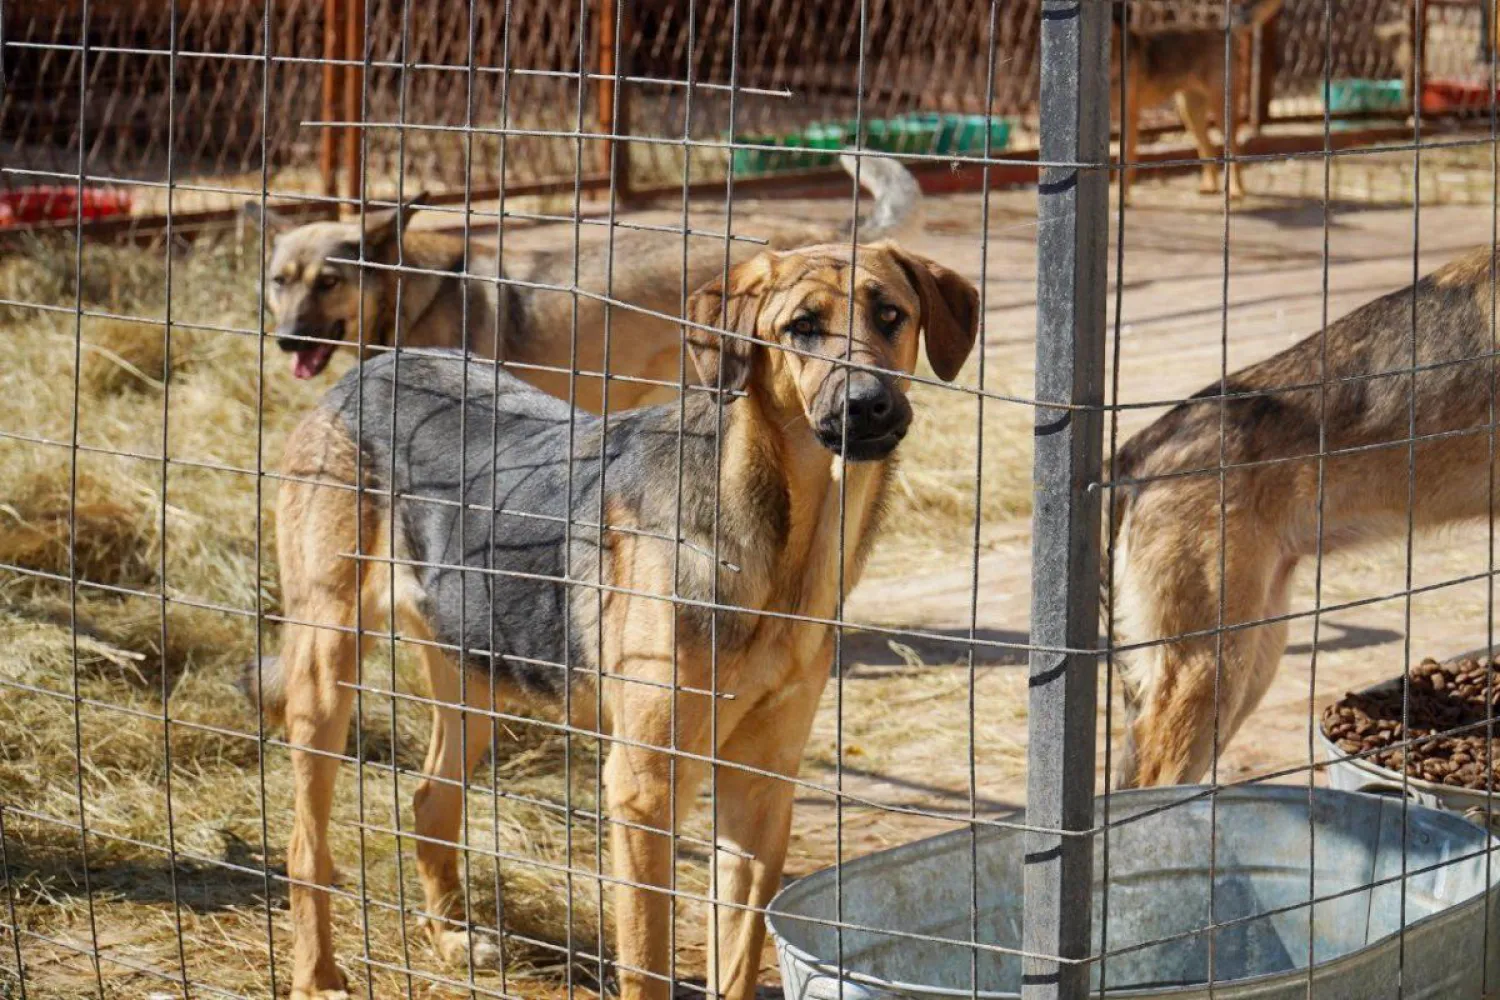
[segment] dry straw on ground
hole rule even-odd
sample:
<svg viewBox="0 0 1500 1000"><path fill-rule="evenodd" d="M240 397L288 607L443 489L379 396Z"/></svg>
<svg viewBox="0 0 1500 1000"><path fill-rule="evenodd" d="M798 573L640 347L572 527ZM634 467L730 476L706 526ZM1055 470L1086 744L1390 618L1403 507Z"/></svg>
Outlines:
<svg viewBox="0 0 1500 1000"><path fill-rule="evenodd" d="M286 983L288 943L281 869L289 796L285 749L259 744L257 722L231 681L256 650L256 610L276 610L270 512L275 487L252 472L273 465L283 434L325 386L294 382L273 349L259 381L261 340L249 335L192 329L192 325L251 329L258 320L256 246L200 246L172 262L172 330L164 334L166 267L161 252L88 247L82 278L84 308L145 321L76 317L8 305L0 316L0 430L62 444L0 441L0 561L39 573L0 572L0 797L23 812L6 814L6 856L28 970L47 997L95 994L87 889L92 888L102 976L111 990L136 997L168 984L140 968L189 977L253 995L267 992L266 929L276 938L277 983ZM346 773L335 828L345 891L369 895L369 955L373 963L406 964L440 975L410 918L404 928L390 904L418 900L411 843L373 830L410 829L409 800L425 737L425 710L364 698L364 836L351 774ZM495 767L475 779L483 787L495 779L510 797L471 796L471 836L491 854L558 865L566 862L562 744L518 723L498 735ZM568 930L566 879L550 867L508 860L501 865L507 926L523 938L563 944ZM71 307L75 300L73 254L66 245L38 245L0 260L0 298ZM510 946L510 974L561 982L557 952L519 940ZM597 939L596 891L575 879L572 933L582 943ZM366 953L358 899L336 902L344 956ZM495 864L480 857L471 865L478 916L493 922ZM591 809L592 748L577 744L575 809ZM374 978L379 995L405 991L405 977L372 965L357 974ZM574 838L575 866L593 867L592 822ZM87 881L77 832L81 797L89 831ZM72 461L75 365L79 362L76 470ZM70 565L77 575L75 651ZM178 920L191 946L178 955ZM387 688L376 662L366 679ZM173 725L162 726L164 691ZM405 670L403 690L420 690Z"/></svg>
<svg viewBox="0 0 1500 1000"><path fill-rule="evenodd" d="M271 513L275 484L254 473L274 466L285 432L330 382L294 382L275 347L246 331L258 325L258 242L201 243L171 259L171 332L166 331L168 273L163 251L89 246L78 274L71 244L39 244L0 257L0 298L62 309L0 305L0 431L26 438L0 438L0 563L33 571L0 570L0 796L5 800L5 858L28 973L45 996L95 995L97 975L118 995L143 996L183 974L250 996L287 983L289 947L282 868L290 796L286 752L274 737L268 743L232 681L257 651L257 614L277 610ZM590 962L565 969L557 945L594 953L600 939L597 882L559 869L592 869L601 855L594 809L595 747L519 722L497 727L494 756L469 796L472 896L479 920L493 925L499 879L511 941L505 988L537 996L591 979ZM340 952L380 996L407 994L409 965L422 992L434 976L467 976L439 967L401 903L419 905L412 843L388 832L410 829L410 798L428 727L421 707L365 695L362 726L349 748L365 756L361 794L346 767L333 829L345 896L334 903ZM985 404L984 488L975 492L977 404L974 396L918 386L919 424L899 476L888 545L933 559L970 549L976 504L984 523L1025 511L1029 501L1029 445L1018 406ZM704 889L703 857L687 845L680 888ZM390 686L390 658L375 658L365 679L376 688ZM422 689L400 655L401 690ZM265 652L275 650L274 628L259 632ZM72 306L83 308L121 318L77 317ZM268 934L275 942L276 967L266 962ZM97 946L104 957L96 971L87 954Z"/></svg>

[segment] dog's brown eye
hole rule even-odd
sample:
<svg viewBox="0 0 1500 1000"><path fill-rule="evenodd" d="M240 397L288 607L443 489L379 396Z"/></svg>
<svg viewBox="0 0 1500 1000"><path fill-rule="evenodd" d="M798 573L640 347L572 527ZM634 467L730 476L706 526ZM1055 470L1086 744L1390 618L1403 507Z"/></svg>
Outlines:
<svg viewBox="0 0 1500 1000"><path fill-rule="evenodd" d="M802 316L792 321L787 328L787 332L794 336L803 337L811 337L817 334L817 323L811 316Z"/></svg>
<svg viewBox="0 0 1500 1000"><path fill-rule="evenodd" d="M901 324L905 314L898 307L891 305L883 305L877 312L877 320L883 329L892 330Z"/></svg>
<svg viewBox="0 0 1500 1000"><path fill-rule="evenodd" d="M320 290L327 290L333 288L339 283L340 279L336 274L320 274L314 286Z"/></svg>
<svg viewBox="0 0 1500 1000"><path fill-rule="evenodd" d="M277 274L272 277L273 284L278 287L283 287L287 284L288 280L285 275Z"/></svg>

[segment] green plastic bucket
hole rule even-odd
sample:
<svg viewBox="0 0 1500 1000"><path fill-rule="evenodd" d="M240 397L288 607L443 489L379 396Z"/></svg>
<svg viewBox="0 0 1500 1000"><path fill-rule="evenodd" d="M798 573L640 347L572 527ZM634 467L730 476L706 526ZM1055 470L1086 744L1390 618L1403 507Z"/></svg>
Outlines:
<svg viewBox="0 0 1500 1000"><path fill-rule="evenodd" d="M1327 102L1330 113L1404 112L1408 108L1404 80L1381 80L1352 78L1331 81L1327 88Z"/></svg>

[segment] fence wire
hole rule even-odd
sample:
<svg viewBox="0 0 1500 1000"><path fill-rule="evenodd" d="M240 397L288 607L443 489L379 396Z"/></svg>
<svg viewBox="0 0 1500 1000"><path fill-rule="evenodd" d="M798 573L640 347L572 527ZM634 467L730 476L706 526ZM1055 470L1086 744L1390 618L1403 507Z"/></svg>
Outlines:
<svg viewBox="0 0 1500 1000"><path fill-rule="evenodd" d="M750 997L913 996L1490 997L1499 971L1493 865L1496 263L1500 194L1496 13L1484 0L1057 0L919 5L886 0L641 1L0 2L0 526L0 997ZM1240 135L1200 149L1193 116Z"/></svg>
<svg viewBox="0 0 1500 1000"><path fill-rule="evenodd" d="M6 5L6 90L0 104L12 188L66 182L81 148L92 177L128 186L128 217L157 231L165 214L161 178L169 129L174 137L178 211L225 215L255 191L263 145L275 196L326 213L326 198L358 199L365 176L376 186L368 195L386 199L399 155L416 187L439 201L460 201L466 188L490 199L500 186L495 112L503 91L511 107L505 187L513 193L564 196L571 191L575 142L566 135L570 109L581 100L586 111L578 129L590 137L614 135L617 119L638 139L658 133L649 123L682 120L687 96L684 69L691 62L697 86L700 149L635 142L615 168L629 186L670 191L690 153L701 182L720 182L727 171L758 175L764 156L707 143L722 139L730 36L736 35L746 70L738 86L735 144L812 146L802 165L828 163L827 151L853 139L854 69L865 58L864 116L874 123L915 115L989 113L1008 120L1007 144L1020 151L1037 145L1040 0L1003 5L990 31L987 6L882 3L865 12L863 37L849 27L862 19L859 2L768 4L735 26L730 2L707 3L691 29L681 4L632 4L620 19L620 66L598 31L580 49L582 22L566 4L478 3L473 13L473 53L445 17L411 18L404 44L402 7L386 0L294 0L276 5L270 33L261 31L263 7L224 0L183 0L176 14L177 58L167 56L173 20L162 5L94 3L85 27L80 0L46 3L16 0ZM1322 79L1398 80L1418 68L1436 81L1425 97L1445 114L1483 114L1484 32L1479 4L1458 0L1426 3L1422 55L1394 29L1411 22L1403 0L1349 0L1340 7L1330 66L1323 65L1320 0L1287 0L1273 27L1244 42L1255 63L1240 65L1239 114L1256 122L1315 122L1322 112ZM1161 0L1133 8L1131 19L1140 29L1223 26L1222 4ZM907 153L948 152L942 129L916 127L878 136ZM403 155L390 131L360 134L352 122L392 120L403 101L423 131L406 133ZM1355 119L1399 112L1403 104L1343 98L1337 116ZM589 191L607 184L599 142L590 142L584 174ZM53 99L81 86L85 45L90 54L85 105ZM471 95L481 133L467 133L459 95ZM263 72L270 72L271 99L257 100ZM40 214L66 225L65 203ZM1173 118L1150 108L1152 125L1169 128ZM304 123L318 120L352 123L313 131ZM514 54L502 80L502 43ZM617 110L611 80L622 75Z"/></svg>

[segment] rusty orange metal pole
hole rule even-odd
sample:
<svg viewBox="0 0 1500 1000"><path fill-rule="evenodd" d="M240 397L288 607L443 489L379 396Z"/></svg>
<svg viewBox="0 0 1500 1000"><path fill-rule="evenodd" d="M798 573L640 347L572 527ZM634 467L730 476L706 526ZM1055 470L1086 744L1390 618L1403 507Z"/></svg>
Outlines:
<svg viewBox="0 0 1500 1000"><path fill-rule="evenodd" d="M1490 46L1490 58L1500 57L1500 35L1500 0L1495 0L1490 9L1490 37L1486 39Z"/></svg>
<svg viewBox="0 0 1500 1000"><path fill-rule="evenodd" d="M618 47L617 24L628 39L628 8L623 0L596 0L595 10L598 23L596 52L599 78L596 94L598 127L602 136L627 135L629 130L628 90L619 90L621 79L625 74L616 55ZM608 139L600 144L600 173L613 176L616 201L623 201L628 197L630 188L629 145L623 141Z"/></svg>
<svg viewBox="0 0 1500 1000"><path fill-rule="evenodd" d="M363 122L363 98L365 46L365 0L345 0L345 57L351 64L343 75L344 91L344 118L351 123ZM353 126L343 129L343 165L346 175L346 196L357 201L362 198L364 177L362 129Z"/></svg>
<svg viewBox="0 0 1500 1000"><path fill-rule="evenodd" d="M342 0L324 0L322 99L321 114L323 121L332 122L340 116L342 69L336 62L344 58L343 19ZM340 129L325 125L320 136L319 164L322 194L330 197L337 196Z"/></svg>

